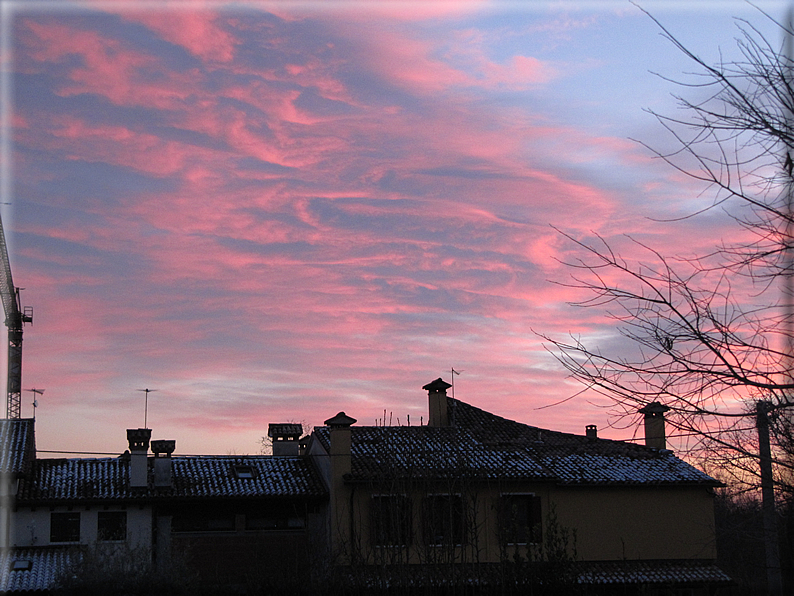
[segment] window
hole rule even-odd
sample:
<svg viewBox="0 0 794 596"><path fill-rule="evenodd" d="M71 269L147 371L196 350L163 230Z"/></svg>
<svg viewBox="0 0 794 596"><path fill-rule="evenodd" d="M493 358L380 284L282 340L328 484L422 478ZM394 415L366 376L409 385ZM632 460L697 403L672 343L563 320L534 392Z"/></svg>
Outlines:
<svg viewBox="0 0 794 596"><path fill-rule="evenodd" d="M98 514L97 537L99 541L121 541L126 540L127 534L127 515L125 511L100 511Z"/></svg>
<svg viewBox="0 0 794 596"><path fill-rule="evenodd" d="M256 478L256 469L251 466L243 465L235 465L233 469L235 477L238 479L252 479Z"/></svg>
<svg viewBox="0 0 794 596"><path fill-rule="evenodd" d="M429 545L457 545L465 543L465 515L463 499L460 494L443 494L441 495L429 495L426 500L424 527L426 540Z"/></svg>
<svg viewBox="0 0 794 596"><path fill-rule="evenodd" d="M370 511L370 525L372 533L372 544L380 546L405 546L410 544L412 519L410 499L404 495L376 495L371 498Z"/></svg>
<svg viewBox="0 0 794 596"><path fill-rule="evenodd" d="M280 515L277 513L269 515L253 514L246 515L245 522L245 529L249 531L288 530L299 530L305 528L305 519L296 515Z"/></svg>
<svg viewBox="0 0 794 596"><path fill-rule="evenodd" d="M291 531L304 530L306 526L306 512L304 508L296 504L276 503L271 503L266 506L251 506L237 511L245 516L245 531Z"/></svg>
<svg viewBox="0 0 794 596"><path fill-rule="evenodd" d="M80 513L76 512L52 512L50 522L50 542L79 542L80 538Z"/></svg>
<svg viewBox="0 0 794 596"><path fill-rule="evenodd" d="M214 532L235 531L235 518L233 514L218 513L212 512L187 512L172 516L172 532Z"/></svg>
<svg viewBox="0 0 794 596"><path fill-rule="evenodd" d="M499 512L500 516L500 530L504 544L527 544L541 542L541 498L531 494L503 494L500 498Z"/></svg>
<svg viewBox="0 0 794 596"><path fill-rule="evenodd" d="M172 518L172 531L177 533L182 532L224 532L235 531L236 525L236 512L226 507L217 507L185 504L176 510Z"/></svg>
<svg viewBox="0 0 794 596"><path fill-rule="evenodd" d="M32 569L32 561L28 559L18 559L12 561L11 567L11 571L28 571Z"/></svg>

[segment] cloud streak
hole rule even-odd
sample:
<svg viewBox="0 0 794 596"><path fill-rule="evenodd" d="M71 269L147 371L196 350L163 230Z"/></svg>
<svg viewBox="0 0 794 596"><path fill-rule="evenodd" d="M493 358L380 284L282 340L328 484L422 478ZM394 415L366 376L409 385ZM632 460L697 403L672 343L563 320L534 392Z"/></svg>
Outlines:
<svg viewBox="0 0 794 596"><path fill-rule="evenodd" d="M271 13L251 8L138 11L18 12L13 21L14 276L36 308L36 326L26 332L24 382L48 389L38 412L41 448L116 451L125 449L123 430L142 421L141 387L156 388L149 415L156 434L176 438L180 452L254 452L268 422L295 420L316 424L343 409L368 424L386 411L418 422L427 407L420 386L455 367L467 371L455 380L457 396L507 416L576 433L587 423L605 424L603 412L583 400L537 411L578 391L546 352L534 331L612 335L598 315L566 308L575 293L548 280L562 278L569 249L550 223L579 235L637 233L677 246L676 232L643 217L682 208L657 197L690 196L692 189L627 140L622 114L643 106L595 105L596 88L570 92L570 83L591 68L601 37L618 35L656 50L640 12L572 16L442 5L429 12L401 9L360 14L336 10L299 12L283 4ZM576 106L589 104L602 115L598 122L580 123ZM599 58L613 69L635 68L625 54ZM715 217L703 245L722 235L724 223ZM624 84L627 98L632 88L624 75L602 85ZM100 430L87 437L86 420Z"/></svg>

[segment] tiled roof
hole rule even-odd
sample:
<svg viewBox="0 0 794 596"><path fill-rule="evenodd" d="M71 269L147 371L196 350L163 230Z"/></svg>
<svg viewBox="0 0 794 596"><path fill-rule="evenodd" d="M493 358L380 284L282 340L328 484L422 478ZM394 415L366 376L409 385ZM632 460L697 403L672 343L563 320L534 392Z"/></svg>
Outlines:
<svg viewBox="0 0 794 596"><path fill-rule="evenodd" d="M311 463L304 457L208 457L195 457L174 458L173 464L174 474L175 496L188 497L315 496L320 496L326 493L323 482ZM254 471L253 478L238 478L234 472L235 466L251 467Z"/></svg>
<svg viewBox="0 0 794 596"><path fill-rule="evenodd" d="M546 563L540 561L531 563L528 567L514 567L514 562L508 559L501 563L457 564L452 575L447 565L412 564L408 574L400 564L372 566L358 569L349 577L349 581L358 583L366 591L373 588L377 591L386 587L396 592L421 590L425 592L444 591L451 587L476 587L475 593L502 593L506 588L509 593L534 593L533 589L543 588L544 581L552 580L556 585L549 586L553 593L580 592L572 587L577 584L594 588L598 594L632 594L645 593L644 588L664 590L670 588L726 587L733 582L712 560L658 560L578 561Z"/></svg>
<svg viewBox="0 0 794 596"><path fill-rule="evenodd" d="M579 562L575 564L579 583L593 585L662 584L703 584L728 583L732 580L712 561L682 560L674 560L656 561L623 561Z"/></svg>
<svg viewBox="0 0 794 596"><path fill-rule="evenodd" d="M60 500L122 500L148 497L181 498L313 496L325 495L325 486L310 462L298 457L271 457L204 456L200 457L173 457L173 489L131 489L128 482L129 460L122 458L83 459L44 459L36 461L32 478L22 484L19 497L21 502L30 502ZM252 472L250 478L237 477L235 467L248 467Z"/></svg>
<svg viewBox="0 0 794 596"><path fill-rule="evenodd" d="M4 549L0 551L0 593L15 592L44 592L53 586L60 575L68 569L74 561L77 552L67 547L40 547L38 548L22 548ZM20 562L24 568L16 570L13 569L15 562Z"/></svg>
<svg viewBox="0 0 794 596"><path fill-rule="evenodd" d="M495 448L482 444L468 431L454 427L354 427L350 428L352 433L352 478L357 479L370 479L399 477L440 478L476 477L486 479L554 478L551 474L521 448ZM315 433L327 452L330 445L329 428L317 427Z"/></svg>
<svg viewBox="0 0 794 596"><path fill-rule="evenodd" d="M1 419L0 424L0 474L22 474L35 454L34 433L34 421L30 419Z"/></svg>
<svg viewBox="0 0 794 596"><path fill-rule="evenodd" d="M456 400L448 399L449 407L455 424L470 431L478 440L503 445L520 444L561 482L568 484L590 484L595 483L616 484L665 484L672 483L717 484L714 479L665 450L659 450L627 442L593 438L543 429L511 421Z"/></svg>
<svg viewBox="0 0 794 596"><path fill-rule="evenodd" d="M551 431L505 419L460 401L448 398L451 425L447 427L352 427L352 480L363 480L405 476L428 478L464 477L487 479L515 479L550 480L564 484L644 484L648 485L692 483L716 485L713 479L676 457L671 453L633 444ZM330 431L328 427L316 427L314 433L327 452L330 446Z"/></svg>

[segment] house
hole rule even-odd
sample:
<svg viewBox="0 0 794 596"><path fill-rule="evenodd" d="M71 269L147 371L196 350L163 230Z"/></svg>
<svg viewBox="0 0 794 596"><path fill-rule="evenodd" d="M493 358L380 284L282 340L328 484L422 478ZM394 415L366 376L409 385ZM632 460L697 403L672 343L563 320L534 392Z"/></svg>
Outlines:
<svg viewBox="0 0 794 596"><path fill-rule="evenodd" d="M30 419L0 420L0 502L3 506L0 510L0 546L9 544L9 537L11 520L10 516L16 500L20 481L29 473L35 459L35 448L34 421Z"/></svg>
<svg viewBox="0 0 794 596"><path fill-rule="evenodd" d="M540 588L597 593L619 586L622 593L652 593L656 589L686 589L690 594L711 593L730 581L715 565L713 479L664 449L664 406L645 411L647 446L599 439L593 426L583 435L560 433L508 420L445 395L450 385L439 378L428 385L429 423L421 426L359 426L353 418L341 412L303 438L300 424L272 424L267 433L273 440L273 456L176 456L174 440L151 440L151 429L127 430L129 450L117 458L36 459L33 421L5 420L0 425L0 437L9 448L4 473L8 487L5 559L0 559L0 592L47 587L70 565L89 556L140 557L156 571L186 570L203 585L260 589L264 586L297 592L322 586L324 590L393 591L498 588L504 593Z"/></svg>
<svg viewBox="0 0 794 596"><path fill-rule="evenodd" d="M116 458L35 459L20 483L12 509L7 556L8 566L0 568L0 591L43 589L69 564L82 559L92 548L105 555L127 559L125 565L151 565L162 570L174 568L175 560L204 585L282 585L291 580L304 581L309 572L311 537L319 533L321 506L328 499L324 484L309 460L298 456L296 440L293 456L173 456L175 440L150 441L151 429L128 429L129 451ZM21 421L3 420L3 426L19 426ZM23 585L26 576L31 585Z"/></svg>
<svg viewBox="0 0 794 596"><path fill-rule="evenodd" d="M341 412L313 431L308 451L329 485L328 532L332 557L349 580L367 586L447 586L451 584L516 586L560 582L560 588L588 585L592 588L620 585L627 589L670 586L709 593L730 580L716 566L713 490L719 483L664 449L664 407L645 412L647 440L656 448L597 438L593 427L583 436L551 431L508 420L445 395L449 384L440 379L428 384L429 418L428 426L355 426L355 420Z"/></svg>

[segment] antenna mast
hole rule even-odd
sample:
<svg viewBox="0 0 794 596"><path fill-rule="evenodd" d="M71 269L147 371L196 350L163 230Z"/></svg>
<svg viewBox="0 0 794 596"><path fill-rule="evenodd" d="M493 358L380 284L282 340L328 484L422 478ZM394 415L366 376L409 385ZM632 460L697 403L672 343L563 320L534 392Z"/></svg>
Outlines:
<svg viewBox="0 0 794 596"><path fill-rule="evenodd" d="M453 400L455 398L455 394L454 385L455 375L460 375L462 371L456 371L453 366L452 368L451 366L451 380L452 396Z"/></svg>
<svg viewBox="0 0 794 596"><path fill-rule="evenodd" d="M33 393L34 395L32 404L33 408L33 418L35 421L36 415L36 409L38 406L38 401L36 398L37 394L39 396L43 395L45 390L43 389L33 388L26 390Z"/></svg>
<svg viewBox="0 0 794 596"><path fill-rule="evenodd" d="M157 390L145 388L146 389L138 389L138 391L145 392L145 417L144 428L148 428L148 393L157 391Z"/></svg>

